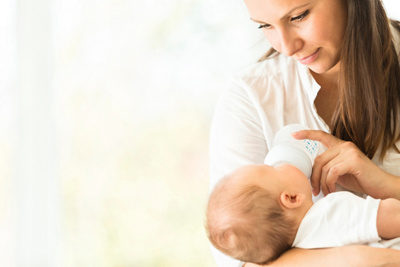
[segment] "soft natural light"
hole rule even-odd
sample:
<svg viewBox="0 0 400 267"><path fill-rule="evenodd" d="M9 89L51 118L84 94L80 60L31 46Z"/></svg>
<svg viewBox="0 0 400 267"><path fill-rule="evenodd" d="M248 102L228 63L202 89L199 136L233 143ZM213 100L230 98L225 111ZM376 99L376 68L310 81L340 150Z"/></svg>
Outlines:
<svg viewBox="0 0 400 267"><path fill-rule="evenodd" d="M44 267L201 266L208 267L215 266L203 226L205 205L208 192L208 137L211 118L218 96L227 80L238 71L259 58L269 47L256 24L252 23L241 0L173 0L169 1L95 0L2 0L0 4L0 48L0 174L0 266L14 267ZM390 17L400 18L398 0L385 0Z"/></svg>

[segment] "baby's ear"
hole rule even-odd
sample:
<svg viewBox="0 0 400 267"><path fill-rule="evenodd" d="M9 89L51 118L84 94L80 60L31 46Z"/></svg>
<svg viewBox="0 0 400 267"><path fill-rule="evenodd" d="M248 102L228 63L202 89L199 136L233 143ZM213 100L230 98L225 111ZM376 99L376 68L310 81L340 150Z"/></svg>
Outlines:
<svg viewBox="0 0 400 267"><path fill-rule="evenodd" d="M285 191L281 193L280 197L280 201L282 205L288 209L294 209L299 207L303 204L305 197L305 195L303 194L299 194L295 193L295 194Z"/></svg>

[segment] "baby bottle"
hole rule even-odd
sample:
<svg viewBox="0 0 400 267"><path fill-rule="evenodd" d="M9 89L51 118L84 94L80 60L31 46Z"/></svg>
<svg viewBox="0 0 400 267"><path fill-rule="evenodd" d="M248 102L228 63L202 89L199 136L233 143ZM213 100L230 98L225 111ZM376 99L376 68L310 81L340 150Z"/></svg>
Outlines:
<svg viewBox="0 0 400 267"><path fill-rule="evenodd" d="M284 127L278 131L273 140L272 146L270 150L265 159L264 163L271 166L277 166L283 164L289 164L296 167L300 170L309 178L310 178L312 172L312 168L315 158L319 152L322 148L322 144L316 141L306 139L304 140L298 140L291 136L292 133L297 131L304 130L308 130L308 128L304 126L297 124L291 124Z"/></svg>

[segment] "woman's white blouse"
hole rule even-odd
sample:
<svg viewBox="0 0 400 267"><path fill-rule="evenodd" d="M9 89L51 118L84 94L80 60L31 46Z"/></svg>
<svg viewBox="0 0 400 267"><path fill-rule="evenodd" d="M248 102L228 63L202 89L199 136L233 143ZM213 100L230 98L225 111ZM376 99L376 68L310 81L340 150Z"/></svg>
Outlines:
<svg viewBox="0 0 400 267"><path fill-rule="evenodd" d="M271 143L276 132L285 125L293 123L298 123L313 129L317 129L330 132L329 127L317 113L314 102L320 87L315 81L307 67L288 57L282 55L278 55L273 58L255 64L236 76L222 93L217 105L211 127L210 144L210 191L220 179L240 166L247 164L263 164L265 158ZM391 149L385 158L384 162L379 162L374 158L375 163L388 172L400 176L400 155ZM213 253L219 267L238 267L244 264L226 256L212 248Z"/></svg>

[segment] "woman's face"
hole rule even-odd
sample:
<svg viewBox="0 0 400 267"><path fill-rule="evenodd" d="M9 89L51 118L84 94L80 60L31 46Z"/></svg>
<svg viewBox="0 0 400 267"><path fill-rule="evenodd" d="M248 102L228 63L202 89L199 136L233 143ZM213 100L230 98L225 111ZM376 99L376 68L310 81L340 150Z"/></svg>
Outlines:
<svg viewBox="0 0 400 267"><path fill-rule="evenodd" d="M343 40L347 19L347 5L345 0L245 0L251 19L259 25L272 47L279 52L294 59L307 66L316 73L321 74L337 71L341 47Z"/></svg>

